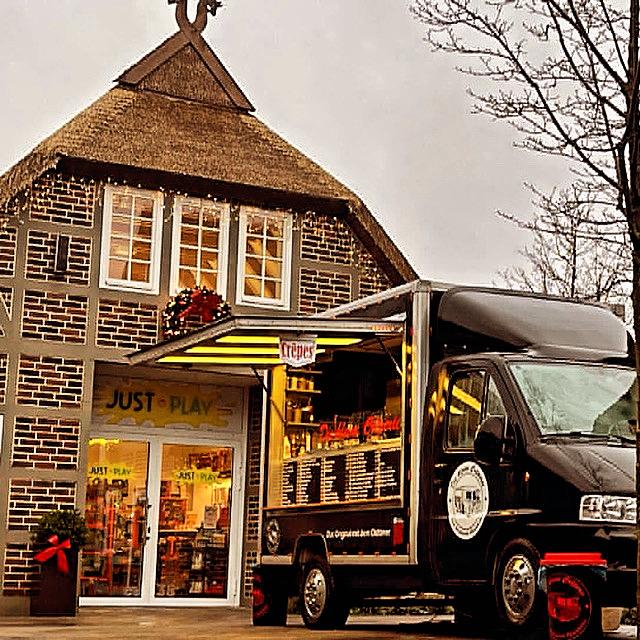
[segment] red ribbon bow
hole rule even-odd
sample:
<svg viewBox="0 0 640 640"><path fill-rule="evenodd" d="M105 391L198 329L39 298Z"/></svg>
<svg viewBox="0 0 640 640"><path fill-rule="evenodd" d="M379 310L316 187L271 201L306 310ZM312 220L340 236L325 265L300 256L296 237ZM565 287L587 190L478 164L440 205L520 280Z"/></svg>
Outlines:
<svg viewBox="0 0 640 640"><path fill-rule="evenodd" d="M70 539L67 539L60 543L57 535L53 535L48 538L48 541L52 546L35 555L35 560L39 562L44 563L55 555L57 556L57 565L58 571L64 574L69 574L69 569L68 560L64 549L70 549L71 547Z"/></svg>
<svg viewBox="0 0 640 640"><path fill-rule="evenodd" d="M215 316L215 312L220 306L223 300L221 296L212 292L205 293L202 289L196 288L191 294L190 303L186 308L177 315L181 319L189 315L199 313L204 322L211 322Z"/></svg>

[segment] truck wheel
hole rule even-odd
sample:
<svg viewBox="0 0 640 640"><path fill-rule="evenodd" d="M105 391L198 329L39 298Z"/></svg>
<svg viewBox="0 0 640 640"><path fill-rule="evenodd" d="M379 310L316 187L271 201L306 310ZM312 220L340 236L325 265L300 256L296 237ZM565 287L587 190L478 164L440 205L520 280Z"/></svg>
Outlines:
<svg viewBox="0 0 640 640"><path fill-rule="evenodd" d="M511 632L526 632L535 627L540 628L544 610L541 596L538 589L538 571L540 556L535 547L527 540L523 538L513 540L506 545L498 557L494 585L498 618L501 625Z"/></svg>
<svg viewBox="0 0 640 640"><path fill-rule="evenodd" d="M286 591L278 583L277 577L270 573L265 572L254 568L253 583L253 597L252 620L254 626L286 626L287 619L288 599Z"/></svg>
<svg viewBox="0 0 640 640"><path fill-rule="evenodd" d="M323 559L316 557L305 563L303 568L300 592L301 612L304 623L309 629L334 629L344 626L349 613L348 606L344 600L340 598L328 564Z"/></svg>

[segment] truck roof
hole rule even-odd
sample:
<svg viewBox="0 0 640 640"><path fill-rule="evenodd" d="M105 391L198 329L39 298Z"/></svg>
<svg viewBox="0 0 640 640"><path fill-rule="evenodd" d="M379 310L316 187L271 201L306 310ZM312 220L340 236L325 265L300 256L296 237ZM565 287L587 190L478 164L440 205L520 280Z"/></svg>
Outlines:
<svg viewBox="0 0 640 640"><path fill-rule="evenodd" d="M321 315L325 317L372 317L385 318L406 316L415 295L429 295L429 313L435 350L445 354L494 351L503 352L524 352L545 357L566 358L595 361L614 360L631 362L632 343L625 324L609 309L599 304L532 293L482 287L462 286L419 280L330 310Z"/></svg>

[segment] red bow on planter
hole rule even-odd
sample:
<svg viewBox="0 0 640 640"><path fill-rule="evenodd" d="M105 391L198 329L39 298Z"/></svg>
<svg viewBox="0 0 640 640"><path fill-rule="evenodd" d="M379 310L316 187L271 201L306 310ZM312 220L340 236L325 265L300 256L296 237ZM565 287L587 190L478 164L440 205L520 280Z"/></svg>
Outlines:
<svg viewBox="0 0 640 640"><path fill-rule="evenodd" d="M52 546L35 555L35 560L39 562L44 563L55 555L57 556L57 565L58 571L64 574L69 574L69 567L65 549L70 549L71 547L70 539L67 539L60 543L57 535L53 535L48 538L48 541Z"/></svg>

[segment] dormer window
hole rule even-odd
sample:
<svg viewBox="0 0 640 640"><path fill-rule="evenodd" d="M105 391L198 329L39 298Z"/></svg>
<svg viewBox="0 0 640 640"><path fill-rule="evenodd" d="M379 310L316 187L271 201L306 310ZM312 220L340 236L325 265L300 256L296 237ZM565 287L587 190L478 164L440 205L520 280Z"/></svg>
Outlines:
<svg viewBox="0 0 640 640"><path fill-rule="evenodd" d="M249 207L241 207L239 221L238 271L236 302L240 304L274 307L289 309L290 300L292 221L291 216L284 213Z"/></svg>
<svg viewBox="0 0 640 640"><path fill-rule="evenodd" d="M171 285L173 292L196 285L208 287L224 296L226 291L226 280L228 257L228 235L230 207L227 203L218 203L210 200L177 196L174 207L172 273Z"/></svg>
<svg viewBox="0 0 640 640"><path fill-rule="evenodd" d="M100 280L100 287L138 291L157 295L159 289L159 264L162 229L161 221L162 201L162 193L124 187L106 186L104 194L104 206L102 232L102 254Z"/></svg>

